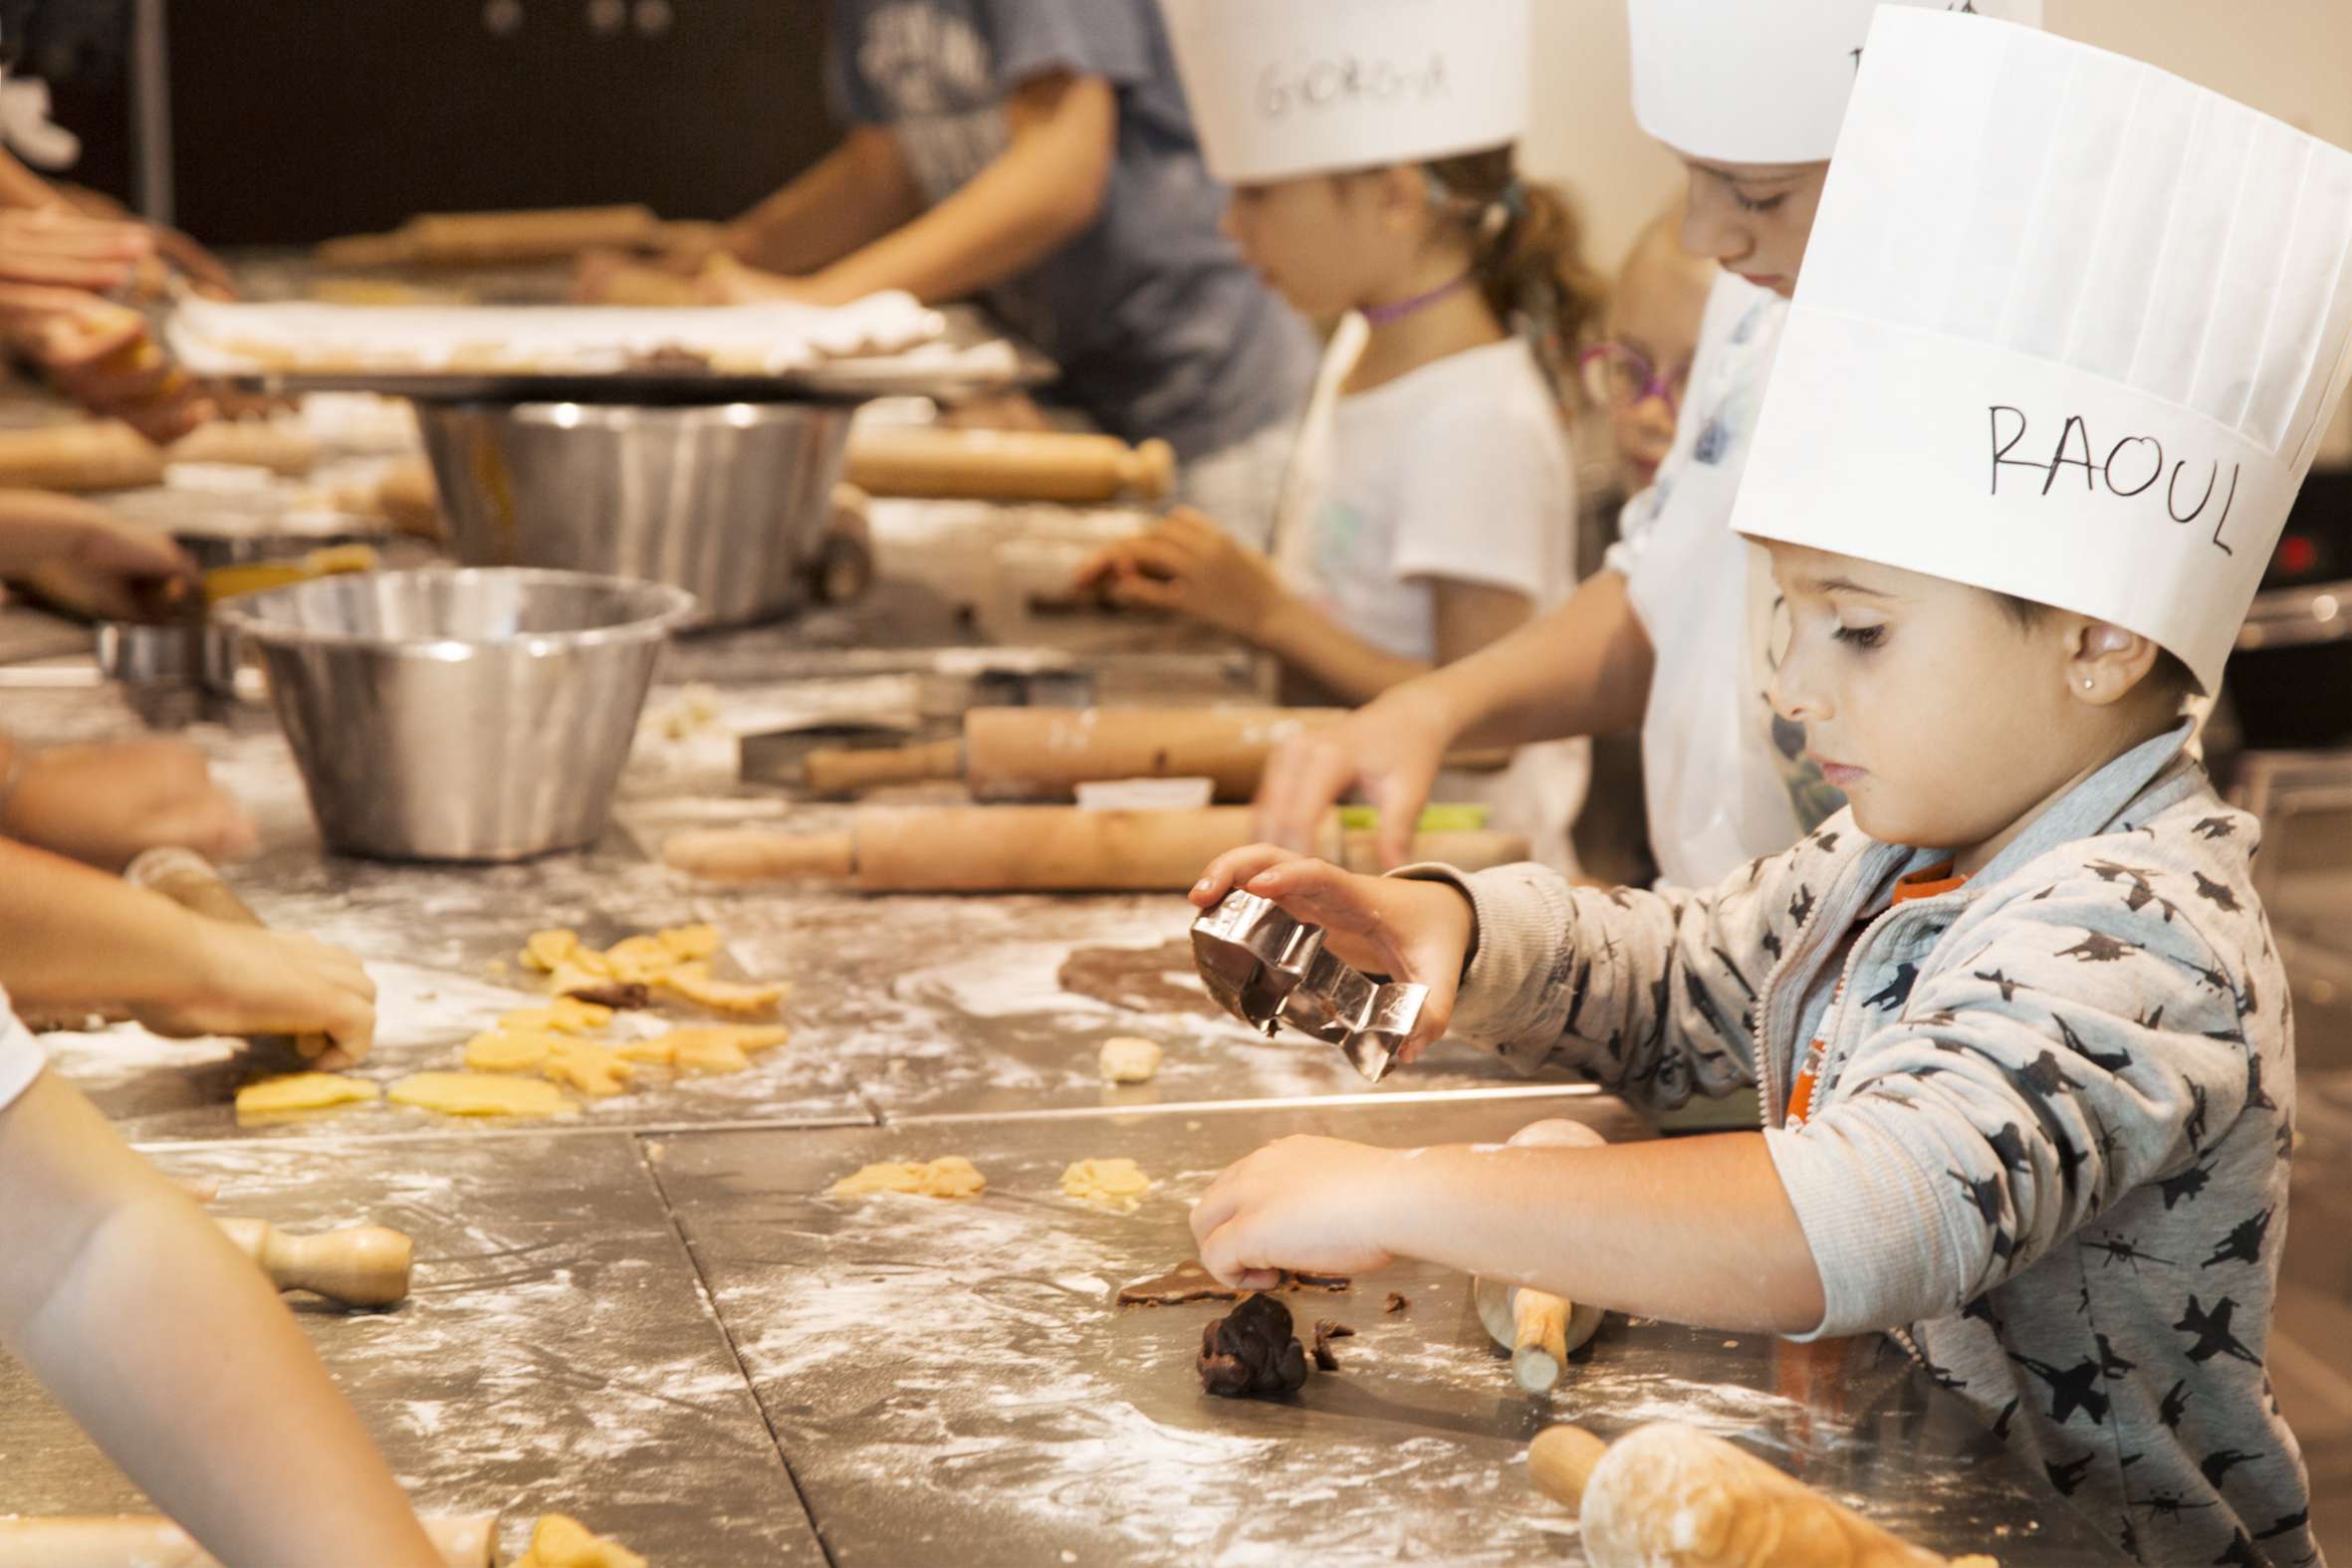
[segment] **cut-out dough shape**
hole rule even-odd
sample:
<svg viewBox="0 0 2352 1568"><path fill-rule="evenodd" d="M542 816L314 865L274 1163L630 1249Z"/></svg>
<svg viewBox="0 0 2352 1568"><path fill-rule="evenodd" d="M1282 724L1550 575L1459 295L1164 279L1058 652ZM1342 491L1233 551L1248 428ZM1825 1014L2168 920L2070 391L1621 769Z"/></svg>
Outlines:
<svg viewBox="0 0 2352 1568"><path fill-rule="evenodd" d="M395 1102L445 1114L467 1116L555 1116L570 1108L570 1103L552 1082L536 1079L463 1072L421 1072L396 1081L388 1091L388 1098Z"/></svg>
<svg viewBox="0 0 2352 1568"><path fill-rule="evenodd" d="M559 1045L546 1063L544 1070L548 1078L592 1097L604 1097L621 1093L636 1070L614 1047L583 1041L566 1041Z"/></svg>
<svg viewBox="0 0 2352 1568"><path fill-rule="evenodd" d="M1154 1041L1137 1037L1106 1038L1099 1051L1099 1073L1104 1082L1114 1084L1130 1084L1148 1081L1156 1075L1162 1060L1162 1047Z"/></svg>
<svg viewBox="0 0 2352 1568"><path fill-rule="evenodd" d="M526 1072L538 1070L546 1064L560 1046L568 1042L567 1037L557 1034L502 1026L500 1030L486 1031L470 1040L464 1052L464 1067L479 1072Z"/></svg>
<svg viewBox="0 0 2352 1568"><path fill-rule="evenodd" d="M612 1008L560 995L545 1007L512 1011L499 1017L499 1028L514 1032L583 1034L607 1026L613 1019Z"/></svg>
<svg viewBox="0 0 2352 1568"><path fill-rule="evenodd" d="M986 1178L964 1157L950 1155L924 1163L887 1162L868 1165L852 1175L836 1182L830 1190L833 1197L848 1198L888 1192L940 1199L962 1199L978 1196L986 1188Z"/></svg>
<svg viewBox="0 0 2352 1568"><path fill-rule="evenodd" d="M1153 1185L1151 1179L1130 1158L1083 1159L1068 1166L1061 1177L1061 1190L1066 1197L1112 1213L1133 1214Z"/></svg>
<svg viewBox="0 0 2352 1568"><path fill-rule="evenodd" d="M378 1085L368 1080L327 1073L296 1073L262 1079L239 1088L236 1095L236 1111L240 1116L311 1110L377 1100L382 1091Z"/></svg>
<svg viewBox="0 0 2352 1568"><path fill-rule="evenodd" d="M647 1568L647 1560L607 1538L596 1536L579 1521L563 1514L542 1515L536 1526L528 1549L512 1568Z"/></svg>
<svg viewBox="0 0 2352 1568"><path fill-rule="evenodd" d="M771 1014L790 994L792 988L786 983L742 984L713 977L707 963L697 961L681 965L654 981L660 988L692 1004L719 1011L750 1015Z"/></svg>

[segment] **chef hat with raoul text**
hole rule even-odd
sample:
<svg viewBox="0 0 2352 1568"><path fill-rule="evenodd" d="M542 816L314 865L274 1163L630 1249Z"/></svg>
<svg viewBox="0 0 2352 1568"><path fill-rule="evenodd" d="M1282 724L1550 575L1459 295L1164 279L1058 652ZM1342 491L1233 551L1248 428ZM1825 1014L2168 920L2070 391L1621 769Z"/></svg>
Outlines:
<svg viewBox="0 0 2352 1568"><path fill-rule="evenodd" d="M1432 160L1514 144L1527 128L1532 69L1532 0L1161 0L1180 73L1210 170L1221 182L1243 184Z"/></svg>
<svg viewBox="0 0 2352 1568"><path fill-rule="evenodd" d="M1736 530L1978 586L2119 624L2168 648L2212 692L2352 368L2352 154L2154 67L2020 27L1889 7L1876 21L1735 507Z"/></svg>
<svg viewBox="0 0 2352 1568"><path fill-rule="evenodd" d="M1825 161L1835 148L1878 0L1629 0L1635 113L1644 131L1684 155L1720 162L1777 165ZM2039 27L2043 0L1887 0L1888 4L1983 16Z"/></svg>

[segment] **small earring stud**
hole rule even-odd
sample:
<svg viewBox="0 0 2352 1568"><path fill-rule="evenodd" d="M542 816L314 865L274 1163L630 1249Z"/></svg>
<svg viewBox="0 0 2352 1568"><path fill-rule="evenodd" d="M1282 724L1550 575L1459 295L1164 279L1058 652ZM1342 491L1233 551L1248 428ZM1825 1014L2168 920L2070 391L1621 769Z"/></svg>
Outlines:
<svg viewBox="0 0 2352 1568"><path fill-rule="evenodd" d="M2094 688L2095 684L2094 678L2085 678L2082 683L2084 690L2090 690Z"/></svg>

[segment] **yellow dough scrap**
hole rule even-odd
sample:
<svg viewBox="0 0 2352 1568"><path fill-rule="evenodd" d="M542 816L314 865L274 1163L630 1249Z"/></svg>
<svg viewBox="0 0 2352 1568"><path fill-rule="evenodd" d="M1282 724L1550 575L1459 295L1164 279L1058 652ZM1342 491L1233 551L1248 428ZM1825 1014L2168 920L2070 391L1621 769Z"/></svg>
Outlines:
<svg viewBox="0 0 2352 1568"><path fill-rule="evenodd" d="M585 951L576 932L566 929L537 931L527 939L521 957L525 967L541 973L553 973L566 963L574 960Z"/></svg>
<svg viewBox="0 0 2352 1568"><path fill-rule="evenodd" d="M621 1093L634 1073L634 1066L613 1047L586 1042L565 1040L559 1042L545 1065L546 1075L552 1080L593 1097L603 1097Z"/></svg>
<svg viewBox="0 0 2352 1568"><path fill-rule="evenodd" d="M677 966L658 980L661 987L691 1004L722 1011L746 1014L772 1013L792 990L785 983L743 984L718 979L711 974L707 963L693 962Z"/></svg>
<svg viewBox="0 0 2352 1568"><path fill-rule="evenodd" d="M625 939L603 952L602 958L613 979L622 983L653 983L669 973L680 962L657 936L641 935Z"/></svg>
<svg viewBox="0 0 2352 1568"><path fill-rule="evenodd" d="M604 965L600 955L590 955L596 962L596 967L588 967L567 961L551 973L550 990L560 1000L577 1000L569 995L574 992L599 990L617 983L608 966Z"/></svg>
<svg viewBox="0 0 2352 1568"><path fill-rule="evenodd" d="M1133 1213L1154 1184L1131 1158L1110 1158L1081 1160L1066 1167L1061 1179L1061 1188L1066 1197L1112 1213Z"/></svg>
<svg viewBox="0 0 2352 1568"><path fill-rule="evenodd" d="M502 1015L499 1021L500 1028L512 1031L582 1034L607 1026L614 1016L612 1008L567 996L558 996L546 1007L516 1010Z"/></svg>
<svg viewBox="0 0 2352 1568"><path fill-rule="evenodd" d="M837 1198L861 1197L879 1193L896 1193L940 1199L961 1199L979 1196L986 1188L986 1178L964 1157L948 1155L925 1163L876 1163L834 1183L830 1195Z"/></svg>
<svg viewBox="0 0 2352 1568"><path fill-rule="evenodd" d="M681 963L706 960L715 955L724 942L717 928L707 923L667 929L655 934L655 938L674 960Z"/></svg>
<svg viewBox="0 0 2352 1568"><path fill-rule="evenodd" d="M465 1068L481 1072L529 1072L541 1068L567 1037L548 1032L517 1027L503 1019L501 1028L477 1034L468 1044L463 1057Z"/></svg>
<svg viewBox="0 0 2352 1568"><path fill-rule="evenodd" d="M542 1515L535 1528L528 1550L512 1568L647 1568L647 1560L607 1538L597 1536L577 1520L562 1514Z"/></svg>
<svg viewBox="0 0 2352 1568"><path fill-rule="evenodd" d="M376 1100L382 1092L377 1084L363 1079L325 1073L296 1073L261 1079L240 1088L236 1095L236 1112L242 1116L318 1109Z"/></svg>
<svg viewBox="0 0 2352 1568"><path fill-rule="evenodd" d="M675 1065L675 1045L669 1034L649 1039L634 1039L621 1041L614 1047L621 1058L631 1063L669 1067Z"/></svg>
<svg viewBox="0 0 2352 1568"><path fill-rule="evenodd" d="M465 1072L420 1072L396 1081L387 1093L394 1102L451 1115L476 1116L553 1116L570 1109L570 1103L554 1084L543 1080Z"/></svg>
<svg viewBox="0 0 2352 1568"><path fill-rule="evenodd" d="M1136 1037L1118 1036L1105 1039L1099 1051L1098 1070L1103 1082L1115 1084L1144 1083L1156 1075L1162 1060L1162 1047L1154 1041Z"/></svg>
<svg viewBox="0 0 2352 1568"><path fill-rule="evenodd" d="M751 1065L750 1059L739 1043L723 1038L670 1040L671 1064L682 1073L720 1074L745 1070Z"/></svg>

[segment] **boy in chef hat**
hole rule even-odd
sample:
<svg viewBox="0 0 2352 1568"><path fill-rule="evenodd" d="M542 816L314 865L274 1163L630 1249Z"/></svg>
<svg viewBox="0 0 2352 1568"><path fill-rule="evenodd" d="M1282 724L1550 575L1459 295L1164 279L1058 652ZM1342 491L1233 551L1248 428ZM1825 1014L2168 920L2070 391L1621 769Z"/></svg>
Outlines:
<svg viewBox="0 0 2352 1568"><path fill-rule="evenodd" d="M1301 848L1329 803L1351 788L1382 808L1382 853L1399 858L1443 757L1458 749L1640 730L1652 848L1669 882L1710 883L1753 856L1781 849L1842 803L1805 760L1799 727L1775 719L1766 698L1775 614L1769 573L1727 527L1761 403L1877 0L1628 0L1635 109L1644 129L1683 158L1691 178L1683 246L1724 269L1709 304L1674 442L1652 488L1624 510L1621 544L1571 600L1481 655L1395 689L1350 721L1284 744L1272 759L1260 796L1261 831ZM2042 0L1894 0L1901 4L2038 24Z"/></svg>
<svg viewBox="0 0 2352 1568"><path fill-rule="evenodd" d="M1582 262L1578 219L1560 194L1521 178L1515 148L1526 127L1531 82L1529 0L1161 0L1211 171L1236 189L1226 224L1249 260L1304 316L1340 324L1312 404L1274 553L1241 545L1214 519L1184 511L1096 556L1077 577L1115 600L1204 619L1277 655L1304 698L1353 704L1495 642L1573 590L1576 505L1571 454L1553 389L1568 373L1543 358L1553 340L1573 346L1597 312L1601 285ZM1573 866L1567 829L1582 798L1586 761L1581 744L1528 749L1505 776L1448 780L1449 796L1494 804L1498 826L1527 832L1547 864Z"/></svg>
<svg viewBox="0 0 2352 1568"><path fill-rule="evenodd" d="M1758 1085L1764 1133L1622 1148L1392 1151L1293 1139L1226 1172L1194 1214L1206 1263L1227 1280L1282 1266L1358 1270L1405 1252L1653 1317L1810 1336L1888 1330L2128 1552L2196 1562L2311 1561L2304 1468L2263 1370L2286 1210L2295 1080L2285 982L2248 874L2258 824L2224 805L2185 747L2184 697L2213 687L2352 363L2352 155L2138 63L2013 27L1890 9L1876 24L1737 518L1767 549L1794 627L1773 691L1853 804L1813 837L1703 892L1593 894L1528 868L1363 879L1264 848L1221 859L1196 897L1243 885L1333 931L1341 958L1431 986L1425 1029L1492 1044L1520 1064L1564 1063L1654 1105Z"/></svg>

